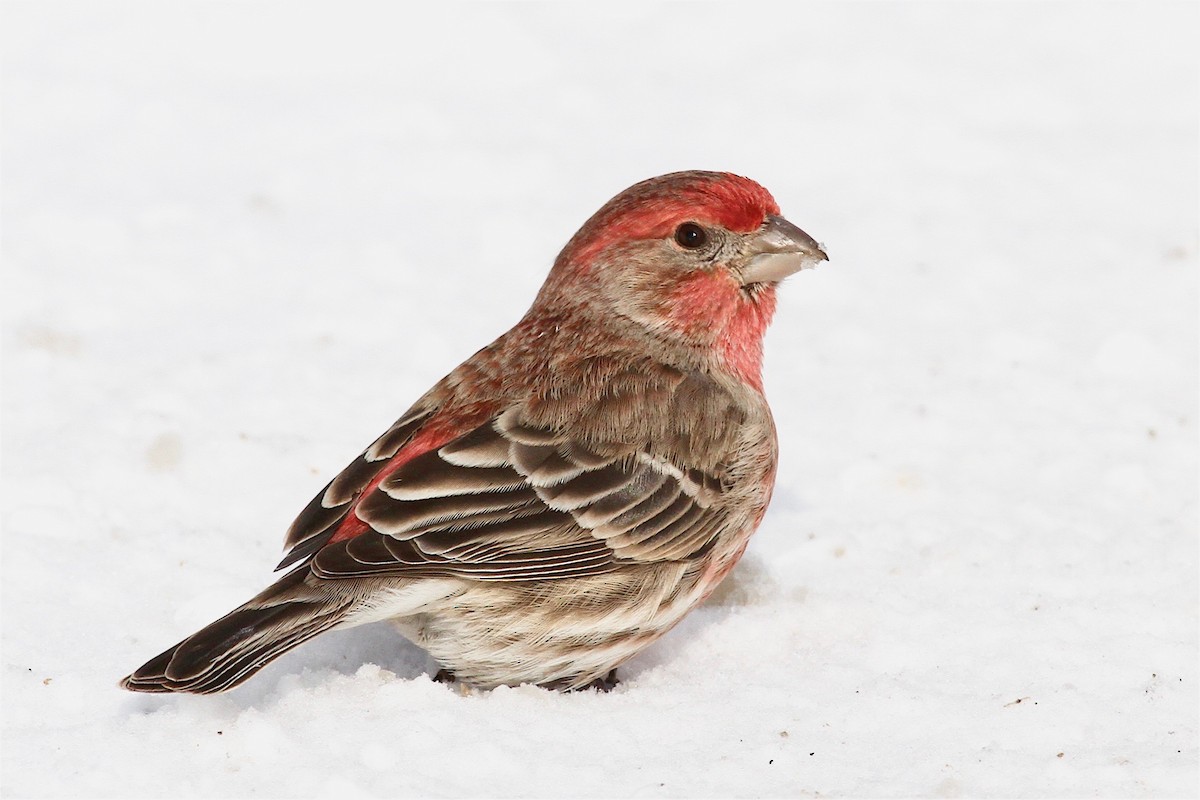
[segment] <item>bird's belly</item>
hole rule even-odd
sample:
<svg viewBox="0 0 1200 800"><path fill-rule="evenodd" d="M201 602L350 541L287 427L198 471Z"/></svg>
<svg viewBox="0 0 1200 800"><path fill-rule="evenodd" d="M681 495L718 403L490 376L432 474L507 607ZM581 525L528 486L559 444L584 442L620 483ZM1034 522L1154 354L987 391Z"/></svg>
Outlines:
<svg viewBox="0 0 1200 800"><path fill-rule="evenodd" d="M580 579L534 583L463 582L461 592L418 613L395 620L401 632L464 682L483 687L526 683L555 684L565 689L585 686L633 656L674 626L707 594L703 563L676 563L630 566L610 574Z"/></svg>

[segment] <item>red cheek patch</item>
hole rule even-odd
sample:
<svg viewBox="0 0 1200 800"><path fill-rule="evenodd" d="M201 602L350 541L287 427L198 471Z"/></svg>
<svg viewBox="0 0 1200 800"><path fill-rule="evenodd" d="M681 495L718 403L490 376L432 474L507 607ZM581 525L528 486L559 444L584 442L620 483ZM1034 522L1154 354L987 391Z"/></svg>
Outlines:
<svg viewBox="0 0 1200 800"><path fill-rule="evenodd" d="M747 294L729 271L719 266L712 270L696 272L680 280L669 291L665 311L668 325L690 337L711 341L724 363L736 375L761 392L762 339L775 311L776 299L774 286L759 287L753 297Z"/></svg>

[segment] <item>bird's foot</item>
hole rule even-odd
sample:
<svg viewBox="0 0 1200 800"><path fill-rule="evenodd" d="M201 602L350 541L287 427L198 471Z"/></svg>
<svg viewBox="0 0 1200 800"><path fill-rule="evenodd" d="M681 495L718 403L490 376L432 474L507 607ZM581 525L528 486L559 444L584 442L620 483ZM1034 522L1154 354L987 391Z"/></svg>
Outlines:
<svg viewBox="0 0 1200 800"><path fill-rule="evenodd" d="M453 672L442 667L433 677L433 681L440 683L454 683L458 680Z"/></svg>
<svg viewBox="0 0 1200 800"><path fill-rule="evenodd" d="M577 691L596 690L605 693L612 691L620 682L617 676L617 671L614 667L605 677L598 678L582 686L570 688L570 681L566 679L551 682L542 686L556 690L573 692Z"/></svg>
<svg viewBox="0 0 1200 800"><path fill-rule="evenodd" d="M615 668L608 672L604 677L595 679L583 689L594 689L604 693L612 691L620 682L617 673L617 669Z"/></svg>

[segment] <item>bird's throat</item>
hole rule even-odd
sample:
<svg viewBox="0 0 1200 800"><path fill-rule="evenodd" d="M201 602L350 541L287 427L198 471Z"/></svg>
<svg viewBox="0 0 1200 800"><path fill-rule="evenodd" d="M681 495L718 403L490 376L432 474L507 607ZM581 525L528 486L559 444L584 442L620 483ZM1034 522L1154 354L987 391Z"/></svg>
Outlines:
<svg viewBox="0 0 1200 800"><path fill-rule="evenodd" d="M711 347L724 368L762 392L762 378L763 336L772 319L776 305L775 286L766 284L743 288L727 269L718 269L694 273L682 279L671 289L667 317L670 326L690 339Z"/></svg>

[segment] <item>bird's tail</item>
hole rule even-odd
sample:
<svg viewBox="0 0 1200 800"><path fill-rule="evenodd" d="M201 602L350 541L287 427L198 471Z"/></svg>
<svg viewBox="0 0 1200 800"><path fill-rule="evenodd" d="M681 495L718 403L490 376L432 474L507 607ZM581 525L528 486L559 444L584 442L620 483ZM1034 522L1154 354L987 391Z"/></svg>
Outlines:
<svg viewBox="0 0 1200 800"><path fill-rule="evenodd" d="M289 573L256 597L148 662L120 682L121 688L142 692L182 692L204 694L221 692L240 684L280 655L338 624L356 604L354 593L338 594L325 587L311 587L303 579L311 573L306 565Z"/></svg>

